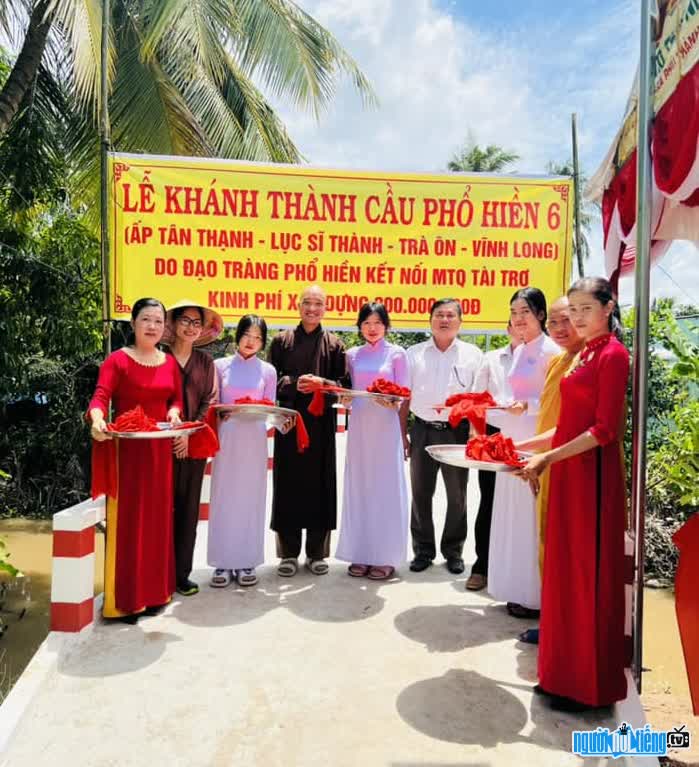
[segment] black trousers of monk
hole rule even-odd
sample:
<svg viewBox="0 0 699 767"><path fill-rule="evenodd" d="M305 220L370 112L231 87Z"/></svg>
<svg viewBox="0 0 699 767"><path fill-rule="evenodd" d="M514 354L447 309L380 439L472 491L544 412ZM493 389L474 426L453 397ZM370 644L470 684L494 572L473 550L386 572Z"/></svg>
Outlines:
<svg viewBox="0 0 699 767"><path fill-rule="evenodd" d="M310 528L306 530L306 544L305 548L306 556L312 560L319 560L329 557L331 531L323 529L321 530ZM277 555L281 558L298 558L302 548L302 535L303 529L277 531Z"/></svg>
<svg viewBox="0 0 699 767"><path fill-rule="evenodd" d="M478 477L480 500L478 514L475 525L475 540L476 560L470 572L488 577L488 559L495 484L497 475L491 471L478 471ZM486 425L486 434L491 435L500 431L499 429Z"/></svg>
<svg viewBox="0 0 699 767"><path fill-rule="evenodd" d="M189 578L192 568L192 564L199 513L201 489L207 460L199 459L175 459L173 471L174 479L174 540L176 583L181 584Z"/></svg>
<svg viewBox="0 0 699 767"><path fill-rule="evenodd" d="M437 462L426 452L425 447L432 445L451 444L465 444L468 438L468 423L462 424L455 430L446 425L446 429L417 418L410 430L411 450L410 470L412 495L411 518L411 535L415 557L432 560L436 557L436 547L432 505L438 474L441 470L447 497L446 517L440 543L440 550L445 559L461 558L467 533L466 493L469 470L450 466Z"/></svg>

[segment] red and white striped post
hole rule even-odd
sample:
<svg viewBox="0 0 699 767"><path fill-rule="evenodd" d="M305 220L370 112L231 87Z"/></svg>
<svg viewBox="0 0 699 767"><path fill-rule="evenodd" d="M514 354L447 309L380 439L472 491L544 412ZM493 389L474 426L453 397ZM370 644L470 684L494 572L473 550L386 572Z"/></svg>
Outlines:
<svg viewBox="0 0 699 767"><path fill-rule="evenodd" d="M105 498L101 497L95 500L91 499L57 513L53 516L53 540L50 627L51 631L75 633L80 631L93 622L94 610L95 525L105 520Z"/></svg>

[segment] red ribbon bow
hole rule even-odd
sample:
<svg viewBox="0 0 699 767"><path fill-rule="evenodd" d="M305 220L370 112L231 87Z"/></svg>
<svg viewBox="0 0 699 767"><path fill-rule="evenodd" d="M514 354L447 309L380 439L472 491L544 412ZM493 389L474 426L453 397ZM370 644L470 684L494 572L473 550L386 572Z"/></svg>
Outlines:
<svg viewBox="0 0 699 767"><path fill-rule="evenodd" d="M467 458L480 461L491 462L504 463L510 466L521 467L522 461L517 454L512 439L505 437L500 433L488 436L481 435L475 437L468 441L465 452Z"/></svg>
<svg viewBox="0 0 699 767"><path fill-rule="evenodd" d="M455 429L463 419L467 419L479 434L483 434L486 429L485 411L489 407L495 406L496 402L488 392L478 392L476 393L463 393L450 396L445 403L445 407L452 407L448 419L450 426Z"/></svg>
<svg viewBox="0 0 699 767"><path fill-rule="evenodd" d="M368 392L392 395L401 396L406 398L411 396L411 391L409 388L400 386L393 382L383 378L377 378L367 389Z"/></svg>

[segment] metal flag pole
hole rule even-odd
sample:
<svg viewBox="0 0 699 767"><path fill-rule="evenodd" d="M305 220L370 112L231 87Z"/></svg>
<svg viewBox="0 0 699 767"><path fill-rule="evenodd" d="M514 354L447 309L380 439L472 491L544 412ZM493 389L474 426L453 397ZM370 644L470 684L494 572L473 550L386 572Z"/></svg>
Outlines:
<svg viewBox="0 0 699 767"><path fill-rule="evenodd" d="M635 531L635 567L632 672L640 694L642 686L642 655L645 511L646 491L646 448L649 340L651 216L652 171L650 149L650 132L653 113L652 88L653 83L652 72L653 37L652 32L651 0L641 0L641 15L637 155L637 217L635 280L635 317L632 376L633 388L632 421L632 480L631 501L632 515Z"/></svg>
<svg viewBox="0 0 699 767"><path fill-rule="evenodd" d="M581 206L580 189L580 174L579 170L576 113L573 113L571 117L573 164L573 173L575 204L574 210L575 220L575 244L579 277L584 277L583 255L581 247L581 233L580 210Z"/></svg>
<svg viewBox="0 0 699 767"><path fill-rule="evenodd" d="M100 184L100 245L101 267L102 297L102 319L103 347L105 358L111 351L111 334L109 310L110 306L109 257L108 200L108 155L110 148L110 130L108 104L108 52L110 9L110 0L102 0L101 51L100 95L100 169L101 173Z"/></svg>

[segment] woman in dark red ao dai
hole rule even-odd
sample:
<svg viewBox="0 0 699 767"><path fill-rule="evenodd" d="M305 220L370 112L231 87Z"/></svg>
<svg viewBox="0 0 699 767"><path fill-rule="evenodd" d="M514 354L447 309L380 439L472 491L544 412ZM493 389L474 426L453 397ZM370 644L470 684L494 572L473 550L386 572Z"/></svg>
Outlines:
<svg viewBox="0 0 699 767"><path fill-rule="evenodd" d="M585 343L577 366L561 381L561 410L557 427L526 444L546 451L530 459L521 475L536 487L538 477L547 465L551 465L550 490L545 547L538 668L539 684L535 690L549 697L552 708L574 711L609 705L626 697L624 634L624 535L626 520L625 479L621 444L626 407L625 402L630 355L614 334L620 329L617 306L609 283L601 278L585 278L575 283L568 292L571 320Z"/></svg>

